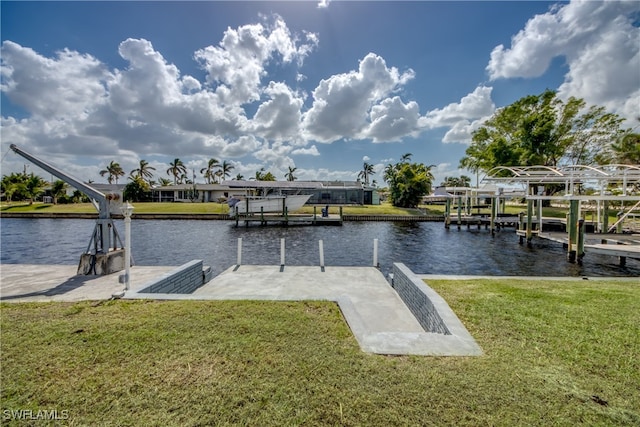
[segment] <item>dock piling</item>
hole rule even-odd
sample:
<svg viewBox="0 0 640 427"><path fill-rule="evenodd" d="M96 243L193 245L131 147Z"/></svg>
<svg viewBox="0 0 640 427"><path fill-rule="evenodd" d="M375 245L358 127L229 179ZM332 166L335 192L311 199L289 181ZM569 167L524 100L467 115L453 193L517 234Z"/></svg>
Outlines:
<svg viewBox="0 0 640 427"><path fill-rule="evenodd" d="M321 269L324 269L325 265L324 260L324 255L323 240L319 240L319 247L320 265Z"/></svg>
<svg viewBox="0 0 640 427"><path fill-rule="evenodd" d="M242 238L238 238L237 247L237 265L239 266L241 265L242 255Z"/></svg>
<svg viewBox="0 0 640 427"><path fill-rule="evenodd" d="M281 251L280 262L281 267L284 267L285 263L285 240L286 239L282 238L280 240L280 247Z"/></svg>
<svg viewBox="0 0 640 427"><path fill-rule="evenodd" d="M374 244L373 251L373 266L375 267L379 267L378 260L378 239L374 239L373 244Z"/></svg>

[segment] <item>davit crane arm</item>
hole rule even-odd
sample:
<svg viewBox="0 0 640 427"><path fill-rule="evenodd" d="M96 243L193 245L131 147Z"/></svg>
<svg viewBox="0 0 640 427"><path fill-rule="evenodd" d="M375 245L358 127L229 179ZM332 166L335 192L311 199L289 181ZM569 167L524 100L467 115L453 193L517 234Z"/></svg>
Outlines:
<svg viewBox="0 0 640 427"><path fill-rule="evenodd" d="M86 252L94 254L102 253L105 254L109 252L111 248L117 249L117 242L122 248L122 244L111 218L110 211L110 201L107 195L76 178L62 171L56 167L19 148L14 144L10 145L11 150L75 188L83 192L94 200L98 211L98 217L94 231Z"/></svg>

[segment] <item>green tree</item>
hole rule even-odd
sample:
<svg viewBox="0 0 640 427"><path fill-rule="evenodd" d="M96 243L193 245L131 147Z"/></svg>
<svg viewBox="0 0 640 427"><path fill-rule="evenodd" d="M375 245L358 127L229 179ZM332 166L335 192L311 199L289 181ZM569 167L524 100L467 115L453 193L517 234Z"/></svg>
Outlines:
<svg viewBox="0 0 640 427"><path fill-rule="evenodd" d="M9 175L5 175L2 177L1 186L2 191L5 195L6 199L10 202L13 200L22 200L27 199L25 192L26 182L28 179L28 175L25 173L12 173Z"/></svg>
<svg viewBox="0 0 640 427"><path fill-rule="evenodd" d="M159 178L158 182L160 186L166 186L171 185L171 180L170 180L166 178L161 178L163 177Z"/></svg>
<svg viewBox="0 0 640 427"><path fill-rule="evenodd" d="M149 165L147 161L142 159L139 163L139 167L131 171L130 175L136 177L141 178L149 183L153 177L153 171L155 171L155 168Z"/></svg>
<svg viewBox="0 0 640 427"><path fill-rule="evenodd" d="M166 170L167 175L174 177L174 185L177 184L179 179L181 180L185 178L182 177L186 177L187 170L185 165L179 158L175 158L173 162L170 162L170 167Z"/></svg>
<svg viewBox="0 0 640 427"><path fill-rule="evenodd" d="M441 184L441 186L452 187L469 187L471 184L471 178L465 175L461 175L460 177L445 177L444 181Z"/></svg>
<svg viewBox="0 0 640 427"><path fill-rule="evenodd" d="M375 174L374 167L373 165L368 163L369 162L364 162L362 171L359 172L358 177L359 179L362 178L365 185L369 185L369 177L374 174Z"/></svg>
<svg viewBox="0 0 640 427"><path fill-rule="evenodd" d="M244 176L243 175L238 173L234 179L239 181L244 180Z"/></svg>
<svg viewBox="0 0 640 427"><path fill-rule="evenodd" d="M40 177L31 173L25 183L24 191L26 196L29 200L30 206L38 196L43 193L45 187L47 183Z"/></svg>
<svg viewBox="0 0 640 427"><path fill-rule="evenodd" d="M612 144L612 163L635 165L640 165L640 134L629 132L625 134Z"/></svg>
<svg viewBox="0 0 640 427"><path fill-rule="evenodd" d="M408 158L404 156L399 163L386 165L384 174L384 178L389 185L389 198L392 204L398 207L413 208L418 206L423 196L430 193L432 184L434 178L431 169L434 166L426 166L421 163L409 163L410 154Z"/></svg>
<svg viewBox="0 0 640 427"><path fill-rule="evenodd" d="M294 174L297 169L297 167L288 166L288 171L285 175L286 180L292 182L296 180L297 180L297 178Z"/></svg>
<svg viewBox="0 0 640 427"><path fill-rule="evenodd" d="M472 143L467 149L459 165L474 172L487 171L497 166L531 166L535 165L556 166L562 163L590 165L596 162L600 153L607 149L608 144L622 133L620 125L624 119L614 114L606 113L603 107L594 106L587 108L584 100L571 97L565 103L557 98L556 92L548 90L541 94L525 97L506 107L499 110L478 129L472 135Z"/></svg>
<svg viewBox="0 0 640 427"><path fill-rule="evenodd" d="M208 159L207 167L201 169L200 172L204 177L207 184L212 184L215 180L216 172L220 164L218 160L214 158Z"/></svg>
<svg viewBox="0 0 640 427"><path fill-rule="evenodd" d="M263 167L258 171L256 171L255 180L262 181L276 181L276 179L274 175L270 172L266 172L264 167Z"/></svg>
<svg viewBox="0 0 640 427"><path fill-rule="evenodd" d="M56 204L58 203L58 199L62 198L67 195L66 194L66 193L68 186L64 181L61 180L57 180L53 182L51 189L51 194L53 198L53 203Z"/></svg>
<svg viewBox="0 0 640 427"><path fill-rule="evenodd" d="M117 184L119 178L125 175L125 173L120 165L116 161L111 161L107 167L99 172L101 176L108 175L108 183L111 184L115 182Z"/></svg>
<svg viewBox="0 0 640 427"><path fill-rule="evenodd" d="M224 160L220 166L221 176L222 180L226 180L225 179L230 177L231 175L231 171L235 168L231 163Z"/></svg>
<svg viewBox="0 0 640 427"><path fill-rule="evenodd" d="M123 193L123 197L125 201L129 201L136 202L144 201L148 199L148 194L150 190L150 186L148 182L140 175L134 175L129 178L130 182L125 186Z"/></svg>

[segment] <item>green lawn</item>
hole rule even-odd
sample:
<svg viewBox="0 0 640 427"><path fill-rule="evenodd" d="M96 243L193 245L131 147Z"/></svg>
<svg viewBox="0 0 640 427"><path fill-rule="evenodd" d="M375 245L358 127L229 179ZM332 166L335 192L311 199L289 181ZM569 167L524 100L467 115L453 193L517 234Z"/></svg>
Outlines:
<svg viewBox="0 0 640 427"><path fill-rule="evenodd" d="M195 214L208 213L219 214L228 212L227 204L213 203L162 203L152 202L140 203L134 203L134 213L183 213ZM95 213L96 211L92 204L88 203L82 204L71 204L57 205L37 203L30 205L26 203L15 203L9 204L3 203L0 207L1 212L14 212L71 213ZM369 205L365 206L353 205L347 205L343 207L343 214L388 215L422 215L421 211L414 209L397 208L387 203L379 205ZM295 213L313 213L313 206L306 206ZM330 213L339 213L339 206L330 206ZM317 214L320 215L322 206L317 206Z"/></svg>
<svg viewBox="0 0 640 427"><path fill-rule="evenodd" d="M389 357L362 353L335 304L328 302L204 301L125 301L30 304L0 304L1 348L1 417L10 409L68 411L70 425L156 426L237 425L338 425L355 426L428 425L457 426L640 425L640 309L640 287L630 282L600 280L567 282L480 280L476 281L439 281L429 283L447 300L486 353L480 357ZM5 418L2 425L26 425Z"/></svg>

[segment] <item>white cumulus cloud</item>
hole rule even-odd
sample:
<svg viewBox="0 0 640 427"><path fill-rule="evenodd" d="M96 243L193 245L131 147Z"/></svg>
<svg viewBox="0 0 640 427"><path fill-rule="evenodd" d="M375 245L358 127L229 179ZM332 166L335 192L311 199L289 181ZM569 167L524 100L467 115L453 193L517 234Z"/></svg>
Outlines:
<svg viewBox="0 0 640 427"><path fill-rule="evenodd" d="M552 59L563 56L569 69L564 82L558 89L559 95L564 98L572 96L585 99L588 104L606 106L609 110L631 119L638 113L640 93L640 29L634 22L640 12L638 1L573 1L567 4L553 6L547 13L538 15L530 19L522 30L512 38L510 47L499 45L493 49L487 70L491 79L508 78L530 78L540 76L546 72Z"/></svg>
<svg viewBox="0 0 640 427"><path fill-rule="evenodd" d="M310 109L304 114L303 123L308 138L323 142L331 142L343 138L364 138L369 137L368 129L375 138L377 128L370 129L369 115L374 106L381 104L379 112L373 113L376 119L383 120L384 111L390 105L381 103L395 91L415 76L412 70L401 73L394 67L388 68L384 59L377 55L370 53L361 60L357 71L334 75L327 79L322 80L313 92L313 103ZM396 135L392 134L394 140Z"/></svg>

